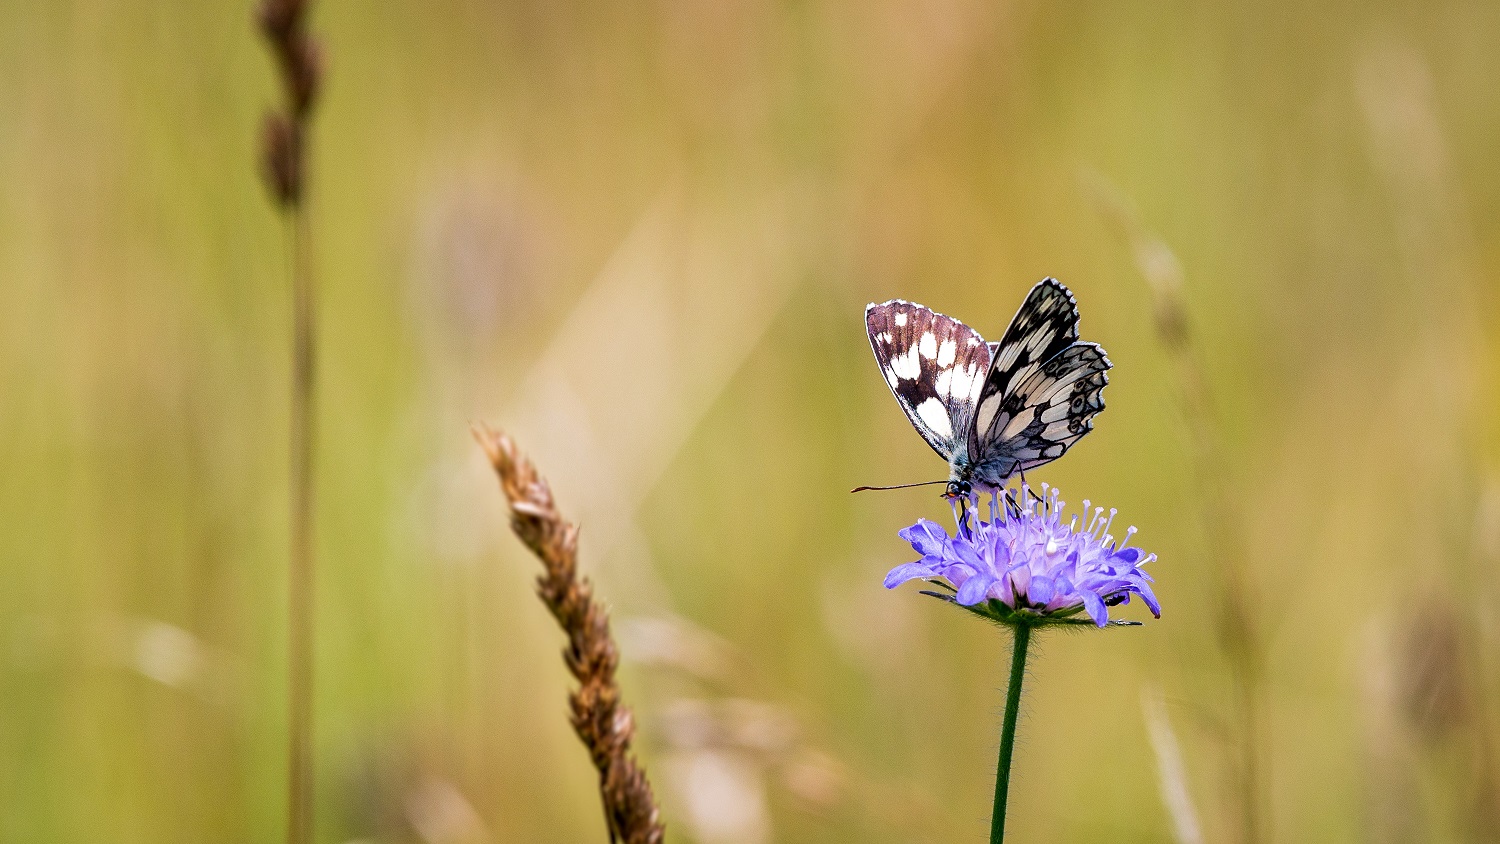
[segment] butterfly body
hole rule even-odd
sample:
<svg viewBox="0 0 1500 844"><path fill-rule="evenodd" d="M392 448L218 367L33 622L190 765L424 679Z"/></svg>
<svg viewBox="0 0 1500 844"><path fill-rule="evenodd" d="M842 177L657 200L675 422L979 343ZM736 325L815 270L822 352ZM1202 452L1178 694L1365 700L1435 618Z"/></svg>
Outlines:
<svg viewBox="0 0 1500 844"><path fill-rule="evenodd" d="M989 343L964 323L917 304L898 299L866 307L867 334L883 376L911 423L934 450L950 464L947 495L966 497L972 489L999 489L1011 477L1056 459L1092 428L1092 418L1104 408L1102 393L1111 364L1099 345L1078 341L1078 311L1073 295L1060 283L1049 277L1033 287L999 343Z"/></svg>

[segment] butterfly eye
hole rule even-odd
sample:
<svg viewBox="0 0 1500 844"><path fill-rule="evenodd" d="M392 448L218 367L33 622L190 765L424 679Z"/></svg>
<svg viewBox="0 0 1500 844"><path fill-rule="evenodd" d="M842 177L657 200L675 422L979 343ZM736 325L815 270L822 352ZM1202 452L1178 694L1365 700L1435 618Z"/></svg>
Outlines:
<svg viewBox="0 0 1500 844"><path fill-rule="evenodd" d="M967 499L971 493L971 484L967 481L957 480L949 481L943 496L950 498L954 498Z"/></svg>

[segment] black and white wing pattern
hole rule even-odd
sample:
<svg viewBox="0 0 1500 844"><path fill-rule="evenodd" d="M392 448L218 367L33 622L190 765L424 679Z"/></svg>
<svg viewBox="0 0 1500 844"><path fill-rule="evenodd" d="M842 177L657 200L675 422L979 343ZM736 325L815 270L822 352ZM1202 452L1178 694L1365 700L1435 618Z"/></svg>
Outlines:
<svg viewBox="0 0 1500 844"><path fill-rule="evenodd" d="M979 396L968 445L975 481L998 486L1013 474L1055 460L1092 428L1092 418L1104 408L1102 393L1111 363L1097 344L1078 342L1078 312L1075 299L1065 286L1050 277L1035 285L999 343L994 346L991 365Z"/></svg>
<svg viewBox="0 0 1500 844"><path fill-rule="evenodd" d="M992 397L1009 394L1022 383L1043 363L1077 341L1079 317L1075 299L1068 289L1054 279L1048 278L1033 287L999 342L992 345L994 351L993 362L981 396L981 403ZM980 419L984 424L977 426L982 436L989 423L989 419Z"/></svg>
<svg viewBox="0 0 1500 844"><path fill-rule="evenodd" d="M979 334L959 321L905 300L894 300L866 307L867 334L883 376L914 427L938 454L950 462L970 436L973 415L991 360L990 348Z"/></svg>

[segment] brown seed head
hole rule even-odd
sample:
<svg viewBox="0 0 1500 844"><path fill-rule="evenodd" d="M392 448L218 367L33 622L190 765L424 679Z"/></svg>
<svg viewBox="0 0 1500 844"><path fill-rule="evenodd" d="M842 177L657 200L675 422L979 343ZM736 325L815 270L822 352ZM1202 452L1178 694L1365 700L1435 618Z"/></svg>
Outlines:
<svg viewBox="0 0 1500 844"><path fill-rule="evenodd" d="M305 167L303 158L308 120L320 86L324 63L320 45L306 34L306 13L308 4L303 0L265 0L259 8L257 17L262 32L276 59L286 100L286 111L267 118L262 139L263 173L276 199L284 206L294 206L301 201Z"/></svg>
<svg viewBox="0 0 1500 844"><path fill-rule="evenodd" d="M555 507L550 487L507 435L478 425L472 431L494 467L509 505L512 531L543 564L536 591L569 639L563 654L565 665L581 685L569 696L570 721L599 773L601 795L612 840L632 844L661 844L665 833L648 779L629 751L634 729L633 716L623 704L615 676L620 656L609 629L607 612L592 596L592 584L577 575L577 527L563 518Z"/></svg>

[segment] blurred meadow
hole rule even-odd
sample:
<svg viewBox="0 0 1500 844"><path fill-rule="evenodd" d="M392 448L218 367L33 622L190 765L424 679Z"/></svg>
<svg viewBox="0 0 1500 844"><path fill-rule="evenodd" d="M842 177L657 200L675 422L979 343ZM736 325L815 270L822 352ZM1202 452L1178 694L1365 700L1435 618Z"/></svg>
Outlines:
<svg viewBox="0 0 1500 844"><path fill-rule="evenodd" d="M309 199L320 313L315 715L318 841L447 843L605 841L592 768L566 722L562 637L532 591L538 566L509 533L495 477L467 431L479 419L507 428L551 480L563 512L583 523L582 563L612 608L638 740L675 842L977 842L987 823L1008 643L1004 634L881 578L912 555L894 532L920 516L949 521L933 488L849 495L850 487L945 477L882 383L863 332L863 305L897 296L928 304L997 339L1032 283L1056 275L1079 297L1083 337L1105 346L1115 366L1094 434L1030 479L1118 508L1150 552L1164 615L1140 627L1043 639L1031 666L1010 797L1013 841L1500 841L1500 5L1488 0L1347 3L723 2L657 0L647 3L316 4L311 28L327 50L327 77L313 123ZM285 834L289 301L286 230L257 174L259 121L279 92L248 3L19 2L0 29L0 841L273 841Z"/></svg>

